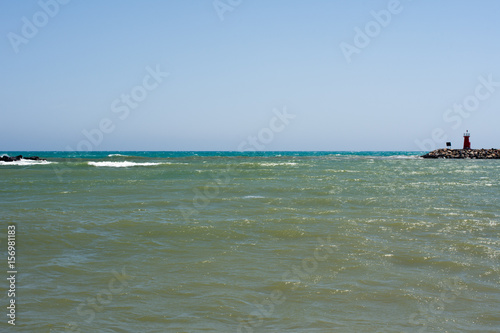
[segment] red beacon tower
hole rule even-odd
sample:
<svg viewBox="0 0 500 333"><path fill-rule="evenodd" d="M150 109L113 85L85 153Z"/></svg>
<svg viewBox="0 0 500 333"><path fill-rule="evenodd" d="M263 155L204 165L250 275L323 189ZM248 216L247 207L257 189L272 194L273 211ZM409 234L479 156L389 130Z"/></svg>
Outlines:
<svg viewBox="0 0 500 333"><path fill-rule="evenodd" d="M464 133L464 142L463 149L471 149L471 144L469 138L470 138L470 134L467 129L466 133Z"/></svg>

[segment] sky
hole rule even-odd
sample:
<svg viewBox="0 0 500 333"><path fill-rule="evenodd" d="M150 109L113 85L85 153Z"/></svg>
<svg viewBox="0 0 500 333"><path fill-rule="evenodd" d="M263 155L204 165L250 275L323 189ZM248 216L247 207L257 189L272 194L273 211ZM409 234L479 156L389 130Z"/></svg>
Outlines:
<svg viewBox="0 0 500 333"><path fill-rule="evenodd" d="M452 142L452 148L461 148L463 132L470 130L472 148L500 148L500 37L500 1L430 0L351 1L345 0L145 0L141 1L95 0L0 0L0 151L38 150L81 150L242 151L263 150L326 151L431 150Z"/></svg>

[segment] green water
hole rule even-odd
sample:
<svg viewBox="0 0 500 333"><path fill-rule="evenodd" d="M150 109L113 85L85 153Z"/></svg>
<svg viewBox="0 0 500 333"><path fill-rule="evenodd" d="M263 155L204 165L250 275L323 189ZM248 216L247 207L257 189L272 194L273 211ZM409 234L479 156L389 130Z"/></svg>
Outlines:
<svg viewBox="0 0 500 333"><path fill-rule="evenodd" d="M415 157L416 153L279 153L246 154L230 153L169 153L153 152L77 154L38 152L52 163L0 164L0 194L3 280L2 291L3 309L1 331L38 332L500 332L500 173L500 164L494 160L426 160ZM16 327L7 323L7 226L16 225Z"/></svg>

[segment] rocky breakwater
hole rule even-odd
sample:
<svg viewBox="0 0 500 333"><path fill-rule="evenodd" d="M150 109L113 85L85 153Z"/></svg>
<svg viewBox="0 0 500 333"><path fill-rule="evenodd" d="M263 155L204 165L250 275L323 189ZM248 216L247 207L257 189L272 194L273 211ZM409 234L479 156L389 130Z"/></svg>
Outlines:
<svg viewBox="0 0 500 333"><path fill-rule="evenodd" d="M28 160L41 161L45 161L45 159L42 159L37 156L28 157L24 157L21 155L11 157L11 156L6 155L2 155L1 157L0 155L0 161L7 162L13 162L23 160L21 159Z"/></svg>
<svg viewBox="0 0 500 333"><path fill-rule="evenodd" d="M459 159L500 159L500 149L450 149L445 148L432 151L420 157L427 158L436 158Z"/></svg>

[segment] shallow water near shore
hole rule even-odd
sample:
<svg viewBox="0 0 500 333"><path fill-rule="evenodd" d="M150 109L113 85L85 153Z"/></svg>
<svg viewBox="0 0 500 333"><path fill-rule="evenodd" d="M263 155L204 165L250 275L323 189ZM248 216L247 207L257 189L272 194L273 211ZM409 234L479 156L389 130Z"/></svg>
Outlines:
<svg viewBox="0 0 500 333"><path fill-rule="evenodd" d="M439 332L500 332L500 162L496 160L429 160L420 158L418 152L284 152L262 153L186 152L7 152L11 155L46 157L47 162L0 164L1 227L5 236L9 225L16 225L17 266L16 327L9 327L19 332ZM3 250L0 259L7 265L6 254ZM6 315L1 325L8 328ZM8 301L4 291L4 312Z"/></svg>

